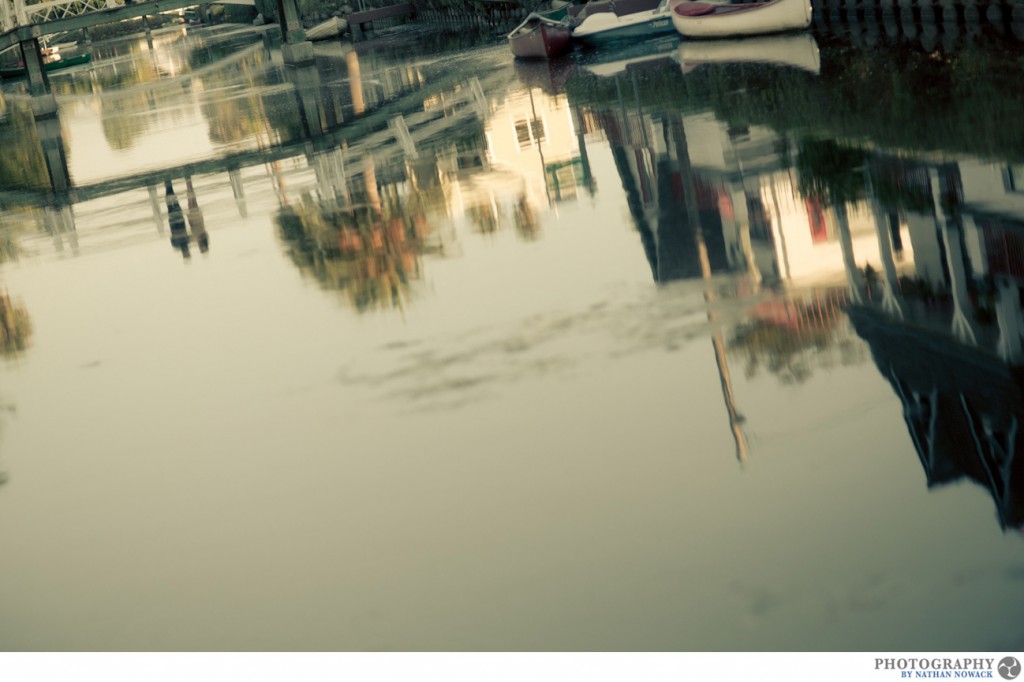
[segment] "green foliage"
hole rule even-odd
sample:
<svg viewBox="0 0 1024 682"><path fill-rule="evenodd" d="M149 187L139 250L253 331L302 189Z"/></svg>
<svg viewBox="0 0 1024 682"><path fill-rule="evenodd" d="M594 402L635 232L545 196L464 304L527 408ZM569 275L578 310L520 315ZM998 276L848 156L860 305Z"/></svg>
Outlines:
<svg viewBox="0 0 1024 682"><path fill-rule="evenodd" d="M839 144L830 140L805 139L800 142L796 165L800 193L804 196L815 198L824 205L829 206L854 202L865 196L866 182L866 166L867 154L864 150Z"/></svg>

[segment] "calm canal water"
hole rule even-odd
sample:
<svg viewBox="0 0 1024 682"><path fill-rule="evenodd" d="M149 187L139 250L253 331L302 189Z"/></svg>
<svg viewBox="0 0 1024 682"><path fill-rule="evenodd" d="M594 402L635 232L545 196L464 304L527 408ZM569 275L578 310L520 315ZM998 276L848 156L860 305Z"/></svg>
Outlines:
<svg viewBox="0 0 1024 682"><path fill-rule="evenodd" d="M5 314L0 389L0 649L13 650L1019 650L1024 643L1024 496L1021 287L1024 283L1024 47L1010 18L930 25L824 14L808 34L707 44L665 40L543 64L514 64L501 41L428 37L408 32L363 44L320 44L315 68L284 68L274 43L250 28L162 29L153 35L94 44L92 65L53 75L59 118L35 122L22 83L4 82L0 113L0 284Z"/></svg>

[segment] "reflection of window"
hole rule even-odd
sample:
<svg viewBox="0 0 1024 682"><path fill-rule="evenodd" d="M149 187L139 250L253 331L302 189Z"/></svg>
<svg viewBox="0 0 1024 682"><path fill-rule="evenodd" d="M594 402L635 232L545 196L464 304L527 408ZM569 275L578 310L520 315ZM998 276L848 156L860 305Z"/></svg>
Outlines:
<svg viewBox="0 0 1024 682"><path fill-rule="evenodd" d="M533 144L543 142L545 138L543 121L539 119L528 120L524 119L515 123L516 132L520 148L524 148Z"/></svg>

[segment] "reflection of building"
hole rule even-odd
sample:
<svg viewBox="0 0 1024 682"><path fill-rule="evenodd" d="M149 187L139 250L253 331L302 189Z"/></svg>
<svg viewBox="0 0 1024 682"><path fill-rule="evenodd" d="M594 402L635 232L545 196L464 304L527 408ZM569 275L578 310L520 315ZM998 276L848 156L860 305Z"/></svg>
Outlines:
<svg viewBox="0 0 1024 682"><path fill-rule="evenodd" d="M441 168L453 182L451 211L454 216L466 214L480 231L492 231L507 223L526 237L538 230L537 216L555 202L574 199L582 189L592 185L580 140L578 124L565 96L546 94L540 90L529 89L525 92L511 93L489 116L485 125L483 145L475 149L463 149L442 160Z"/></svg>
<svg viewBox="0 0 1024 682"><path fill-rule="evenodd" d="M887 378L903 405L905 421L931 487L966 477L984 486L994 498L1000 525L1024 530L1024 466L1016 454L1024 444L1020 421L1024 414L1024 373L1020 370L1022 323L1021 289L1024 284L1024 232L1024 207L1006 170L970 161L936 166L913 162L894 172L908 190L903 208L893 210L894 219L910 222L916 258L914 276L883 278L876 282L864 281L865 295L850 313L858 334L867 341L880 372ZM898 245L881 238L883 263L895 257ZM883 234L887 225L879 220L878 231Z"/></svg>
<svg viewBox="0 0 1024 682"><path fill-rule="evenodd" d="M915 327L894 323L892 318L867 309L859 309L850 313L857 332L869 343L877 368L886 377L901 400L909 433L920 458L930 488L966 477L988 489L994 500L1000 525L1024 530L1024 460L1017 456L1017 450L1024 447L1021 418L1024 413L1024 374L990 356L968 352L950 337L929 333Z"/></svg>

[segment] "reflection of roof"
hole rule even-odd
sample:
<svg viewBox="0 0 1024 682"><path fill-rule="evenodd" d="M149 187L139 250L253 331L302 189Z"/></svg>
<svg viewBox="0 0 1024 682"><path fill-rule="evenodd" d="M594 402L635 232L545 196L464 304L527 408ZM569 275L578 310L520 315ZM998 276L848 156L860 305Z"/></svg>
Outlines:
<svg viewBox="0 0 1024 682"><path fill-rule="evenodd" d="M874 309L858 306L850 310L850 318L858 334L869 344L876 365L892 385L903 406L905 419L930 487L967 477L987 488L995 501L1000 522L1003 527L1024 528L1024 460L1015 458L1016 450L1024 444L1020 418L1024 413L1024 371L1008 366L995 357L961 345L953 339L894 321Z"/></svg>

